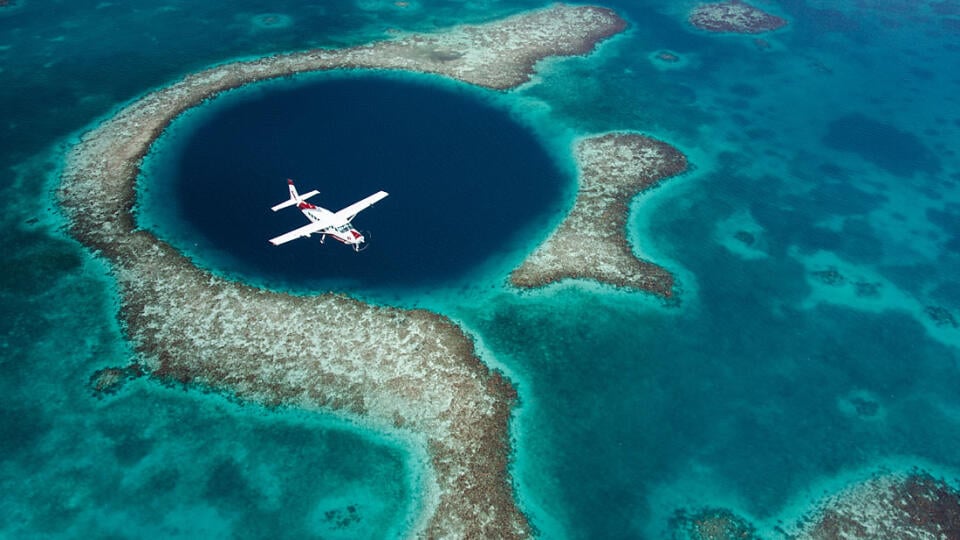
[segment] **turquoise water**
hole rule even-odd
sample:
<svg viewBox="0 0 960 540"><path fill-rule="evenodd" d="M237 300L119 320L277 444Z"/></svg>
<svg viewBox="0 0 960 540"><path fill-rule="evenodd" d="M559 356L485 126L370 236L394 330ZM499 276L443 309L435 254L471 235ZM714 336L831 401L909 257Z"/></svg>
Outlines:
<svg viewBox="0 0 960 540"><path fill-rule="evenodd" d="M421 289L419 302L454 317L483 343L488 361L507 370L518 385L522 402L513 424L521 503L547 538L660 538L676 509L727 505L769 533L778 522L791 523L822 484L880 463L931 466L955 479L960 445L958 233L960 229L957 145L960 139L956 54L960 47L960 15L945 2L865 2L851 8L810 0L784 0L763 6L791 20L787 29L761 38L705 35L687 28L684 15L692 2L605 2L632 21L629 29L587 58L545 62L535 84L499 97L553 156L576 136L614 129L635 129L667 140L688 155L695 169L635 203L628 229L639 250L678 274L678 305L665 306L645 295L590 286L563 286L519 295L504 285L506 264L470 263L480 287ZM126 364L132 354L114 320L117 300L106 269L66 235L51 192L67 138L121 104L181 74L231 58L316 46L342 46L381 37L391 28L422 30L511 13L539 5L531 2L411 2L407 8L367 1L319 7L290 2L111 4L25 1L0 17L0 152L4 254L0 271L0 411L0 497L6 537L50 537L207 535L378 538L398 535L416 507L415 461L404 446L318 415L271 410L138 379L103 400L93 396L86 383L97 368ZM664 49L682 58L675 66L650 60ZM371 218L393 199L368 211Z"/></svg>

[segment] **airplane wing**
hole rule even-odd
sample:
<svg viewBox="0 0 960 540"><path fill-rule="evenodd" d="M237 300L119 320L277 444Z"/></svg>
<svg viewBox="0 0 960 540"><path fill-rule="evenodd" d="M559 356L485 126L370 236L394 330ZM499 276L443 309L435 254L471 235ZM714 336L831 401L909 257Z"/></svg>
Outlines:
<svg viewBox="0 0 960 540"><path fill-rule="evenodd" d="M348 221L352 220L359 212L369 207L379 201L388 196L388 193L384 191L380 191L346 207L338 211L334 215L338 218Z"/></svg>
<svg viewBox="0 0 960 540"><path fill-rule="evenodd" d="M269 242L276 246L302 237L307 237L314 233L319 232L330 227L335 223L331 220L322 220L317 222L313 222L276 237L269 240Z"/></svg>

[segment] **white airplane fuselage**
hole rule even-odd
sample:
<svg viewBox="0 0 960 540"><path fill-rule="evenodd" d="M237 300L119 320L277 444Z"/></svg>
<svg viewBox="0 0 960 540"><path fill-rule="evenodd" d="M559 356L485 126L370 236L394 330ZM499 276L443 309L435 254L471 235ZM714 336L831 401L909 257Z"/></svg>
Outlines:
<svg viewBox="0 0 960 540"><path fill-rule="evenodd" d="M365 241L364 236L355 229L350 222L344 220L343 222L328 226L320 231L322 244L328 234L344 244L353 246L356 248ZM335 220L335 214L329 210L304 201L298 204L298 207L301 211L310 221L315 223L324 222L328 223L332 220Z"/></svg>

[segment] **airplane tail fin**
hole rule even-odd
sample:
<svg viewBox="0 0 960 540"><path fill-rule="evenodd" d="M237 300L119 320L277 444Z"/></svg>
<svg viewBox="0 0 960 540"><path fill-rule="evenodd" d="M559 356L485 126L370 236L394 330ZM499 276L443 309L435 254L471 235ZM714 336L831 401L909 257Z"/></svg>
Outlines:
<svg viewBox="0 0 960 540"><path fill-rule="evenodd" d="M288 200L271 207L271 209L275 212L279 210L290 206L297 205L303 201L320 193L318 190L311 191L303 195L299 195L297 190L292 180L288 179L288 185L290 196Z"/></svg>

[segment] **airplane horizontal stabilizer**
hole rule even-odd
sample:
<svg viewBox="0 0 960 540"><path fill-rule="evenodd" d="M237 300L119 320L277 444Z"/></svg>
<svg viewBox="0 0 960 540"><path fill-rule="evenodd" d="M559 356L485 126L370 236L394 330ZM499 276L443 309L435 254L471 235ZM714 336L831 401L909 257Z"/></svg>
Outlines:
<svg viewBox="0 0 960 540"><path fill-rule="evenodd" d="M271 210L275 212L281 209L289 207L298 204L302 201L319 194L319 190L314 190L307 193L296 198L291 197L290 199L281 203L271 207Z"/></svg>

